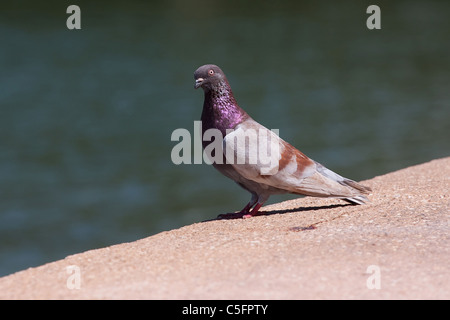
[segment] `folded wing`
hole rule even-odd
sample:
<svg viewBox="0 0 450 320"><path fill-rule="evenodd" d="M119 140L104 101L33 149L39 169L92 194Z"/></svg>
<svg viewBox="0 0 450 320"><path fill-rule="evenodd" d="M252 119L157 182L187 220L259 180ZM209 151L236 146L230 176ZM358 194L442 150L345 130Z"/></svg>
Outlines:
<svg viewBox="0 0 450 320"><path fill-rule="evenodd" d="M277 135L252 119L248 119L239 125L231 132L226 135L223 142L223 149L228 163L241 175L247 179L269 186L284 190L290 193L313 196L343 198L351 202L362 204L368 199L364 196L371 189L351 180L343 177L328 169L322 165L309 158Z"/></svg>

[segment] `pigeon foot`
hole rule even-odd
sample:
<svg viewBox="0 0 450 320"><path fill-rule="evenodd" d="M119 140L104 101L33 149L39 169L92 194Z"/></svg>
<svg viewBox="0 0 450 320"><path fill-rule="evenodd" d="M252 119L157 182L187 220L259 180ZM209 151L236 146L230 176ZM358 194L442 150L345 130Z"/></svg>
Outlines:
<svg viewBox="0 0 450 320"><path fill-rule="evenodd" d="M245 214L244 214L242 218L247 219L256 216L262 215L265 213L259 212L259 210L261 206L262 205L258 203L249 213Z"/></svg>
<svg viewBox="0 0 450 320"><path fill-rule="evenodd" d="M257 211L261 208L261 204L256 204L256 205L250 212L248 206L248 204L245 208L239 212L222 214L218 215L217 219L241 219L239 218L247 219L255 216L264 215L264 213Z"/></svg>

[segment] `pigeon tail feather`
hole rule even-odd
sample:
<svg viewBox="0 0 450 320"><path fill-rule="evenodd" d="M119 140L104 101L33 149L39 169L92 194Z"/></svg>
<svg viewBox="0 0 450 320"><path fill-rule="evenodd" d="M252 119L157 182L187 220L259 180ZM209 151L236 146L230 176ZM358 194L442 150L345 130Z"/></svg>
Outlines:
<svg viewBox="0 0 450 320"><path fill-rule="evenodd" d="M349 198L342 199L352 204L364 205L365 204L369 202L370 202L368 198L367 197L363 195L358 195L360 196L357 196Z"/></svg>
<svg viewBox="0 0 450 320"><path fill-rule="evenodd" d="M341 185L346 187L352 196L346 197L339 197L346 201L355 204L359 204L361 205L369 202L368 198L364 194L369 194L372 190L371 188L363 185L350 179L343 177L336 173L328 169L319 163L315 162L317 166L317 171L326 177L337 182Z"/></svg>

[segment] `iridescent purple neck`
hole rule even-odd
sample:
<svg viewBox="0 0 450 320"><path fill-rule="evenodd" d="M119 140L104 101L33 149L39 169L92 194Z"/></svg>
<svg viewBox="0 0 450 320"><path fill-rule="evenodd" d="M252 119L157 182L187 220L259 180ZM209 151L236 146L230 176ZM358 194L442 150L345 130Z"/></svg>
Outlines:
<svg viewBox="0 0 450 320"><path fill-rule="evenodd" d="M234 97L228 82L224 80L205 92L205 98L201 120L203 125L202 127L204 131L211 128L216 128L220 130L225 137L226 129L234 129L236 125L237 125L245 120L249 117L247 113L239 107Z"/></svg>

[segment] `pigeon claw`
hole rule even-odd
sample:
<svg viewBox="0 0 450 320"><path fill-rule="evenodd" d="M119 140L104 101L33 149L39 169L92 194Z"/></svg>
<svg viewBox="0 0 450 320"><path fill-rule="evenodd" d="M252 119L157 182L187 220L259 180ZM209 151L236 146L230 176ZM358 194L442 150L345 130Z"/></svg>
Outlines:
<svg viewBox="0 0 450 320"><path fill-rule="evenodd" d="M246 219L251 218L257 216L264 215L264 213L256 212L258 213L252 214L253 213L245 214L241 217L244 219Z"/></svg>
<svg viewBox="0 0 450 320"><path fill-rule="evenodd" d="M247 219L255 216L264 215L264 214L265 213L257 211L261 208L261 204L257 204L250 212L248 204L244 209L239 212L230 213L222 214L218 215L217 219Z"/></svg>
<svg viewBox="0 0 450 320"><path fill-rule="evenodd" d="M264 215L264 213L263 212L259 212L259 210L261 206L262 205L258 203L249 213L245 214L244 214L242 218L247 219L255 216Z"/></svg>

